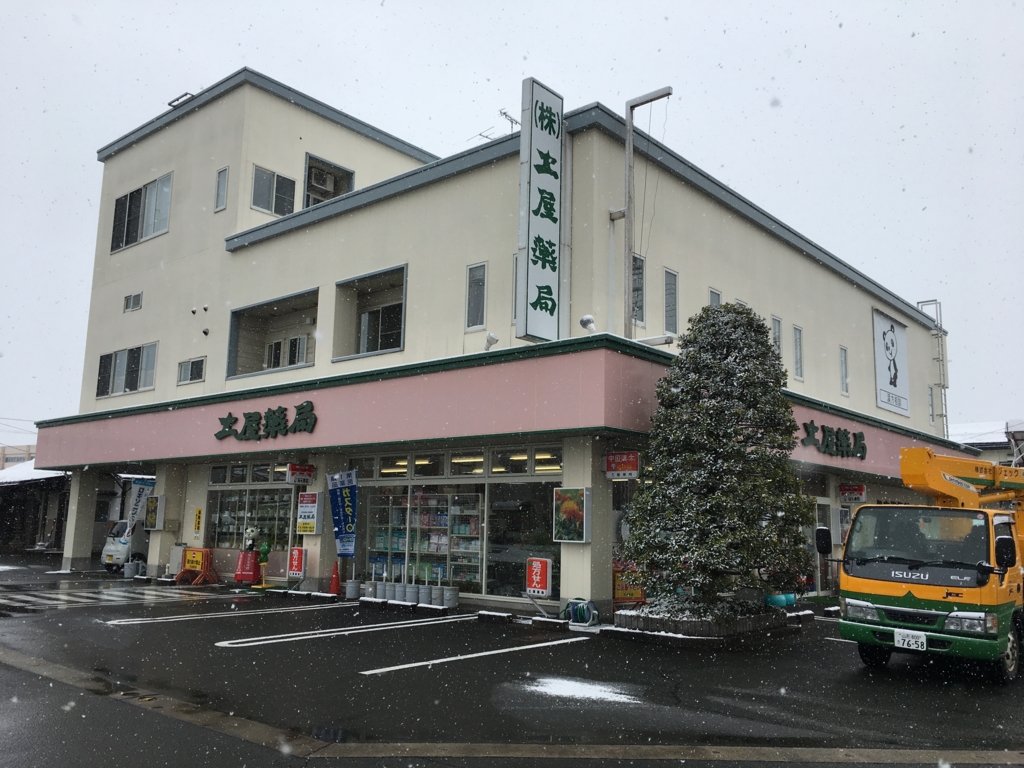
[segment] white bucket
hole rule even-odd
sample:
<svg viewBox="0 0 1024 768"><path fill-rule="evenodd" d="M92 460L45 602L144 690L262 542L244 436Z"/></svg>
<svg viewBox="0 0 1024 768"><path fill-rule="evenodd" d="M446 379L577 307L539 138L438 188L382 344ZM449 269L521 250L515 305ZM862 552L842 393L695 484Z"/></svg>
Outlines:
<svg viewBox="0 0 1024 768"><path fill-rule="evenodd" d="M360 591L360 581L356 580L347 580L345 588L345 599L358 599Z"/></svg>
<svg viewBox="0 0 1024 768"><path fill-rule="evenodd" d="M364 596L370 598L376 597L376 582L370 581L372 582L364 582L363 586L364 590Z"/></svg>
<svg viewBox="0 0 1024 768"><path fill-rule="evenodd" d="M431 598L431 591L432 589L430 585L420 585L418 588L418 604L430 604Z"/></svg>
<svg viewBox="0 0 1024 768"><path fill-rule="evenodd" d="M384 586L385 586L385 599L390 600L396 600L396 586L394 582L386 582ZM379 589L378 592L379 595Z"/></svg>
<svg viewBox="0 0 1024 768"><path fill-rule="evenodd" d="M131 562L126 562L123 567L123 577L127 579L134 578L137 573L137 563L133 561Z"/></svg>
<svg viewBox="0 0 1024 768"><path fill-rule="evenodd" d="M457 587L444 586L443 589L443 606L450 608L457 608L459 604L459 591Z"/></svg>
<svg viewBox="0 0 1024 768"><path fill-rule="evenodd" d="M443 606L443 586L431 586L431 595L430 604L436 606Z"/></svg>

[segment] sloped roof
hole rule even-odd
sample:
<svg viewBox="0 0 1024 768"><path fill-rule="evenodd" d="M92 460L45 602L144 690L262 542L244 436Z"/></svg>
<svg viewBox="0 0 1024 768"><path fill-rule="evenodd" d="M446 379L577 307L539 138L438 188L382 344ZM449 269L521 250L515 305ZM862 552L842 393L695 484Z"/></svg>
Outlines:
<svg viewBox="0 0 1024 768"><path fill-rule="evenodd" d="M244 84L249 84L359 134L422 162L433 162L437 156L377 128L247 67L245 67L139 127L101 148L97 152L97 159L102 162L119 152Z"/></svg>
<svg viewBox="0 0 1024 768"><path fill-rule="evenodd" d="M35 458L29 461L20 463L6 469L0 470L0 485L8 485L43 481L57 477L63 477L66 473L58 471L40 470L35 469Z"/></svg>

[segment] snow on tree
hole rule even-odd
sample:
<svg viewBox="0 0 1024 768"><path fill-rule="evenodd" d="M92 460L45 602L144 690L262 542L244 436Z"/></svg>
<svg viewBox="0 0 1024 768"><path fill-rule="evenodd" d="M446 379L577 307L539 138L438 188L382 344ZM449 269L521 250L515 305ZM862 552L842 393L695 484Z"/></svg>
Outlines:
<svg viewBox="0 0 1024 768"><path fill-rule="evenodd" d="M801 493L801 484L790 468L789 456L795 445L797 425L783 390L786 374L763 319L747 307L730 304L704 308L690 320L690 330L679 339L680 353L657 386L658 407L653 417L648 450L638 489L625 514L630 531L622 554L638 566L637 577L651 596L694 590L697 613L713 612L721 593L746 585L788 592L800 590L799 576L810 571L810 559L802 527L813 524L813 501Z"/></svg>

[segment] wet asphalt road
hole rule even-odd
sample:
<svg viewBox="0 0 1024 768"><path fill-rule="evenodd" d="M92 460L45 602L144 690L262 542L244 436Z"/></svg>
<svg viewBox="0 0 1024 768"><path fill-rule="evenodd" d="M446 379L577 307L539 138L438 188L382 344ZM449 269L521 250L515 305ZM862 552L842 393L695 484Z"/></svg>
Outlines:
<svg viewBox="0 0 1024 768"><path fill-rule="evenodd" d="M1024 745L1024 684L1002 688L991 683L980 668L896 656L887 671L872 674L862 667L853 644L839 642L835 623L815 620L798 636L776 639L748 651L706 652L676 650L574 633L555 633L523 625L482 624L474 620L439 621L352 605L317 606L296 599L205 592L147 603L149 596L174 590L126 586L121 582L95 579L67 586L79 600L73 606L0 616L0 646L89 674L108 683L109 697L75 691L54 694L46 682L29 673L0 666L0 731L6 744L40 739L44 722L54 721L96 736L88 717L73 719L62 707L77 696L76 714L115 708L93 720L170 741L181 765L182 731L197 727L128 708L115 697L138 688L325 741L373 743L420 742L538 744L724 745L789 747L1020 750ZM218 734L203 734L226 760L207 764L242 765L245 751L265 749ZM47 596L40 583L7 584L0 591ZM126 590L139 601L91 602L83 594L116 596ZM427 765L405 759L338 763L348 765ZM5 692L20 684L27 694L13 705ZM0 755L0 765L30 765L7 755ZM121 725L122 718L147 720L147 727ZM137 747L134 739L116 748L129 753ZM29 700L41 712L22 717ZM445 765L483 764L446 759ZM588 760L587 765L626 763Z"/></svg>

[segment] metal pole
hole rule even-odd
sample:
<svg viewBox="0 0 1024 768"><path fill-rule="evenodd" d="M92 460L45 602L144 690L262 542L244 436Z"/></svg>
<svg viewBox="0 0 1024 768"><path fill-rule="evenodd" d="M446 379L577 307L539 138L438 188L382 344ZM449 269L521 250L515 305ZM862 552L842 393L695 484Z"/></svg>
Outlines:
<svg viewBox="0 0 1024 768"><path fill-rule="evenodd" d="M634 132L633 115L633 107L627 101L626 118L625 161L625 201L624 236L624 338L631 339L633 334L632 285L633 279L633 201L634 193L633 174Z"/></svg>
<svg viewBox="0 0 1024 768"><path fill-rule="evenodd" d="M633 278L633 244L634 186L633 182L634 130L633 112L636 107L670 96L673 92L672 87L665 87L626 102L625 175L624 267L624 337L630 340L633 336L633 311L632 300Z"/></svg>

